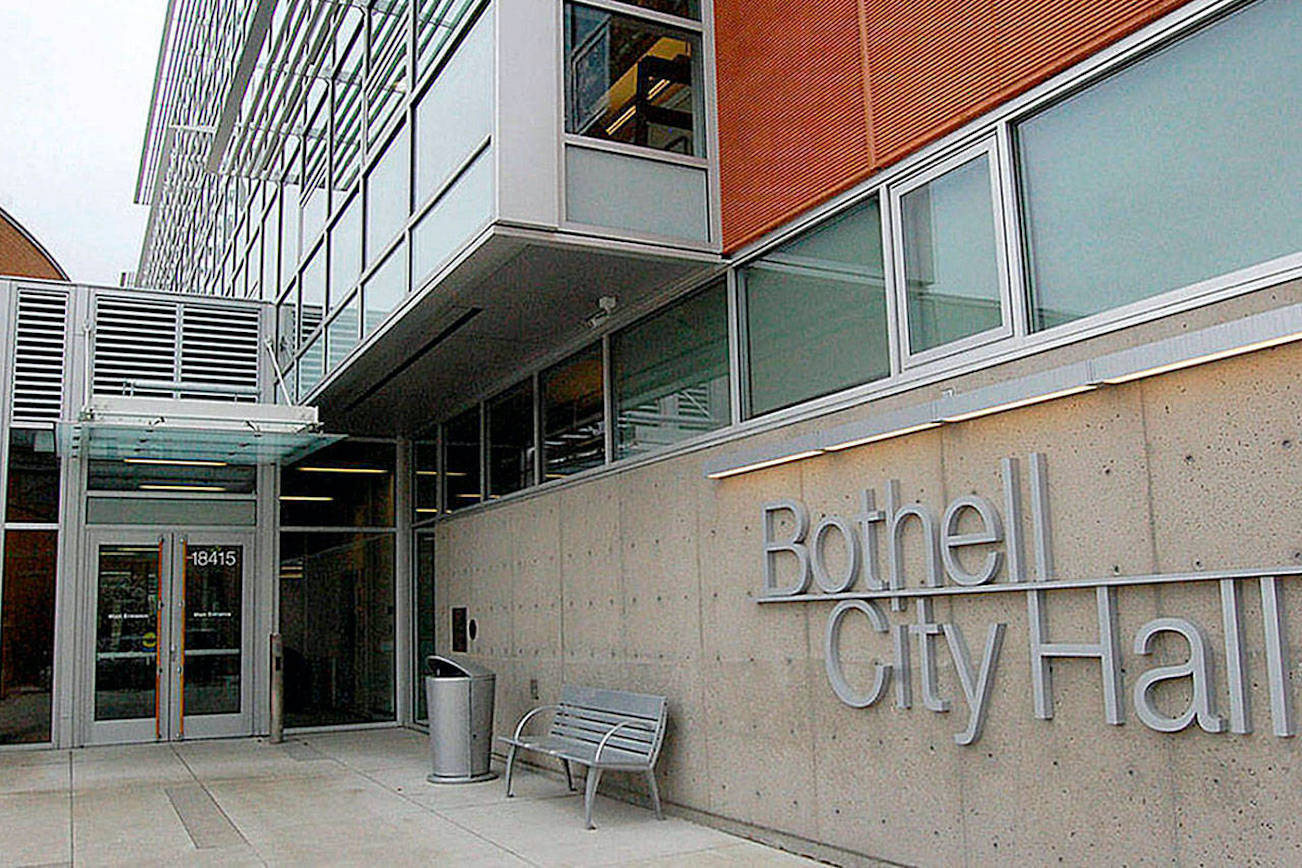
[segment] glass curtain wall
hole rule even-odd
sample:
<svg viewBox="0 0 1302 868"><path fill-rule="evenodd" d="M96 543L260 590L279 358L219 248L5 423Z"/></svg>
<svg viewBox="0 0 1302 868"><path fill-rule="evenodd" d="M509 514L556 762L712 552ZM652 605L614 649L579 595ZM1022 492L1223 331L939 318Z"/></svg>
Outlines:
<svg viewBox="0 0 1302 868"><path fill-rule="evenodd" d="M281 499L280 627L285 647L285 725L299 727L390 721L395 720L395 506L394 501L395 449L392 443L344 441L321 450L282 471Z"/></svg>
<svg viewBox="0 0 1302 868"><path fill-rule="evenodd" d="M605 462L604 378L602 346L598 342L543 372L540 377L543 430L544 475L546 479L562 478Z"/></svg>
<svg viewBox="0 0 1302 868"><path fill-rule="evenodd" d="M51 429L14 429L10 433L7 492L3 541L3 573L0 577L0 744L43 743L51 741L52 690L60 467Z"/></svg>

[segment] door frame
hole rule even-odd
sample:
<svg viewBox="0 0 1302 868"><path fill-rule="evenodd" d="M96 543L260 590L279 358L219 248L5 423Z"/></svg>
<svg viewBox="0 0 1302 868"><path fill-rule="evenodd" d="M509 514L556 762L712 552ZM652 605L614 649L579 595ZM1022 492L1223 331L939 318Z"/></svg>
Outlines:
<svg viewBox="0 0 1302 868"><path fill-rule="evenodd" d="M86 527L79 560L81 616L73 634L74 650L82 677L75 704L74 717L80 720L80 744L106 744L250 736L254 730L254 709L257 692L255 583L257 550L255 528L201 528L178 526L147 528L123 525ZM156 664L156 717L102 722L95 720L96 653L99 583L98 557L101 544L160 545L162 554L160 582L168 612L160 612ZM182 679L174 668L182 665L184 620L183 557L190 545L243 545L241 603L241 671L240 710L236 713L182 717Z"/></svg>

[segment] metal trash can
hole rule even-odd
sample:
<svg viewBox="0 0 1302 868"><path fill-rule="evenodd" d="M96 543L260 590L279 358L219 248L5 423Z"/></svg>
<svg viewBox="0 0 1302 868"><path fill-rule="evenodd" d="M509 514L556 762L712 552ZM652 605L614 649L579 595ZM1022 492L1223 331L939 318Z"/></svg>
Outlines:
<svg viewBox="0 0 1302 868"><path fill-rule="evenodd" d="M495 673L472 662L438 655L426 657L425 687L428 711L432 773L427 779L432 783L466 783L490 780L498 776L490 770L495 683Z"/></svg>

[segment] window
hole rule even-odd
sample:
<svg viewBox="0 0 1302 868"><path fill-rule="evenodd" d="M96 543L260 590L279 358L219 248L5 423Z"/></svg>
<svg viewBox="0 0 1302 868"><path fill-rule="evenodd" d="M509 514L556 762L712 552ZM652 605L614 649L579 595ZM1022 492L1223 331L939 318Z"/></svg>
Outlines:
<svg viewBox="0 0 1302 868"><path fill-rule="evenodd" d="M198 492L251 493L256 489L256 467L251 465L238 465L219 462L170 461L156 458L129 459L93 459L88 462L87 489L93 491L184 491L188 489Z"/></svg>
<svg viewBox="0 0 1302 868"><path fill-rule="evenodd" d="M546 479L556 479L602 464L605 458L604 433L603 363L601 345L595 344L542 373L540 380L542 400L544 469Z"/></svg>
<svg viewBox="0 0 1302 868"><path fill-rule="evenodd" d="M1259 0L1029 118L1015 128L1030 285L1032 329L1042 329L1124 305L1302 250L1302 152L1297 145L1302 113L1302 5L1290 0Z"/></svg>
<svg viewBox="0 0 1302 868"><path fill-rule="evenodd" d="M395 644L394 533L285 532L280 535L280 630L283 635L285 675L284 712L286 726L321 726L394 720Z"/></svg>
<svg viewBox="0 0 1302 868"><path fill-rule="evenodd" d="M996 225L993 192L992 155L985 149L976 156L966 153L896 191L899 222L898 242L901 248L909 355L915 355L947 345L954 350L956 342L998 329L1004 324L1003 279L999 264L1002 248Z"/></svg>
<svg viewBox="0 0 1302 868"><path fill-rule="evenodd" d="M15 429L10 432L9 466L5 521L11 522L54 522L58 520L59 495L59 460L55 452L54 434L53 430Z"/></svg>
<svg viewBox="0 0 1302 868"><path fill-rule="evenodd" d="M386 151L368 175L366 181L366 260L368 264L376 261L406 222L409 215L409 183L410 175L408 137L405 129L400 129L387 146Z"/></svg>
<svg viewBox="0 0 1302 868"><path fill-rule="evenodd" d="M377 268L367 280L364 287L364 334L368 335L376 329L401 302L408 291L406 249L400 244L390 255L381 266Z"/></svg>
<svg viewBox="0 0 1302 868"><path fill-rule="evenodd" d="M749 408L753 416L856 385L890 375L889 329L883 262L880 204L875 197L749 264L742 272L747 347Z"/></svg>
<svg viewBox="0 0 1302 868"><path fill-rule="evenodd" d="M413 444L413 455L415 475L413 486L415 521L423 521L431 519L438 514L438 488L439 472L437 464L437 444L432 441L419 441Z"/></svg>
<svg viewBox="0 0 1302 868"><path fill-rule="evenodd" d="M694 435L726 426L730 421L730 398L726 285L721 281L614 335L611 342L611 362L616 424L616 458L623 458L665 447Z"/></svg>
<svg viewBox="0 0 1302 868"><path fill-rule="evenodd" d="M415 198L418 205L425 203L449 181L454 173L491 134L493 122L493 62L492 17L486 15L481 18L457 48L451 59L440 71L430 87L420 98L416 106Z"/></svg>
<svg viewBox="0 0 1302 868"><path fill-rule="evenodd" d="M298 401L303 401L320 382L323 376L325 334L318 334L316 338L312 340L303 353L299 360L298 369Z"/></svg>
<svg viewBox="0 0 1302 868"><path fill-rule="evenodd" d="M333 310L346 298L358 279L361 268L361 196L355 196L331 231L330 248L330 288L329 307Z"/></svg>
<svg viewBox="0 0 1302 868"><path fill-rule="evenodd" d="M308 263L304 268L300 284L300 329L301 341L305 341L322 322L327 289L326 284L327 275L325 257L325 246L323 242L312 254Z"/></svg>
<svg viewBox="0 0 1302 868"><path fill-rule="evenodd" d="M281 476L281 525L289 527L388 527L394 524L394 482L395 448L391 443L345 440L317 451L283 470Z"/></svg>
<svg viewBox="0 0 1302 868"><path fill-rule="evenodd" d="M566 132L573 134L685 154L700 156L699 118L703 115L699 103L699 39L695 35L623 15L569 3L565 7Z"/></svg>
<svg viewBox="0 0 1302 868"><path fill-rule="evenodd" d="M533 380L529 378L487 403L489 495L493 497L515 492L533 484L535 462Z"/></svg>
<svg viewBox="0 0 1302 868"><path fill-rule="evenodd" d="M359 343L359 316L360 298L355 293L327 327L328 338L327 353L327 371L334 371Z"/></svg>
<svg viewBox="0 0 1302 868"><path fill-rule="evenodd" d="M55 530L5 530L4 535L4 580L0 597L0 744L42 743L51 741L52 685L54 638L55 585L58 535Z"/></svg>
<svg viewBox="0 0 1302 868"><path fill-rule="evenodd" d="M445 424L443 428L443 455L442 470L444 486L444 508L449 512L480 502L482 498L480 473L481 449L480 407L476 405Z"/></svg>

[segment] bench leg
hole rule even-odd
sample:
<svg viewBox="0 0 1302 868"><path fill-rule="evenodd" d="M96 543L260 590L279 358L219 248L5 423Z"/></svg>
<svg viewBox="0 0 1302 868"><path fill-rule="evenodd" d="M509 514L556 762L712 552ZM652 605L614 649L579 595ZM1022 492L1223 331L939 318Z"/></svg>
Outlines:
<svg viewBox="0 0 1302 868"><path fill-rule="evenodd" d="M575 788L573 783L571 765L569 761L563 759L562 762L564 767L567 783L567 787L568 791L573 792Z"/></svg>
<svg viewBox="0 0 1302 868"><path fill-rule="evenodd" d="M592 821L592 809L598 784L602 774L602 769L589 767L587 774L586 781L585 804L585 821L587 829L596 829Z"/></svg>
<svg viewBox="0 0 1302 868"><path fill-rule="evenodd" d="M511 745L508 752L505 767L505 772L506 794L507 798L513 797L512 785L513 781L512 777L513 767L517 752L517 746Z"/></svg>
<svg viewBox="0 0 1302 868"><path fill-rule="evenodd" d="M656 781L653 770L648 769L645 773L651 798L655 811L658 820L664 820L660 798Z"/></svg>

